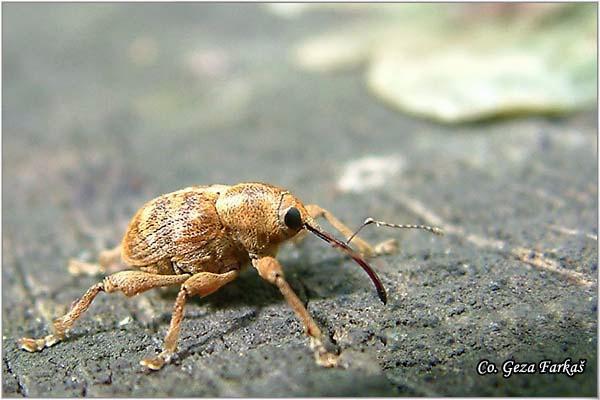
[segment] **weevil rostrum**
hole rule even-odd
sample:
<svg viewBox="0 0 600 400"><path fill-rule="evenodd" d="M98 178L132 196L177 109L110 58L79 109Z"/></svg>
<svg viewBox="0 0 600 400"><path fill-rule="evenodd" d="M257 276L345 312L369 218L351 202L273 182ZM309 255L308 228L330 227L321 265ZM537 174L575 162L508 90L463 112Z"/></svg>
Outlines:
<svg viewBox="0 0 600 400"><path fill-rule="evenodd" d="M113 273L88 289L86 293L72 305L67 314L53 321L53 333L39 339L21 338L18 346L27 351L36 352L62 341L73 324L88 308L99 292L121 292L128 296L133 296L153 288L180 285L162 352L157 357L144 359L139 363L152 370L158 370L170 361L175 352L186 301L192 296L207 296L238 277L241 269L250 264L258 271L259 276L277 287L302 322L318 365L329 367L337 366L338 356L328 351L323 342L321 331L303 304L286 281L282 267L275 257L281 244L295 237L300 239L302 231L309 231L347 254L365 270L375 285L380 299L385 305L387 298L386 292L378 276L365 261L366 257L395 252L395 240L388 240L376 246L371 246L329 212L316 205L305 205L288 191L272 185L261 183L242 183L231 186L224 185L194 186L160 196L142 205L130 222L119 247L101 253L99 259L101 267L119 262L132 269ZM344 243L322 229L315 220L322 216L348 240ZM368 218L360 228L370 223L402 228L417 228L440 234L439 228L417 225L394 225ZM358 251L353 250L348 244L351 239Z"/></svg>

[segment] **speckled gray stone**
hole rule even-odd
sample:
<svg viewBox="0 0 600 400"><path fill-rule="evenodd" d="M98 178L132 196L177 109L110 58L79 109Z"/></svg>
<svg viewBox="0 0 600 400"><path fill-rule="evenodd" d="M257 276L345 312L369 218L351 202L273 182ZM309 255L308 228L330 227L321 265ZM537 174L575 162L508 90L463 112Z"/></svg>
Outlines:
<svg viewBox="0 0 600 400"><path fill-rule="evenodd" d="M3 4L3 395L56 397L189 396L553 396L596 396L597 300L597 114L591 110L563 120L531 117L449 128L402 115L381 106L366 93L357 70L328 76L298 72L287 58L291 45L306 34L345 22L347 16L325 11L283 22L255 4L12 4ZM51 321L98 279L68 275L66 264L69 257L92 259L99 248L116 244L133 212L151 197L193 184L249 181L265 181L287 187L305 201L322 205L354 227L368 216L399 223L431 223L432 213L457 229L440 238L423 232L366 227L363 237L375 243L392 236L400 239L401 253L372 260L388 291L389 304L381 305L368 278L355 263L313 237L279 254L289 280L346 364L346 369L322 369L314 363L300 324L278 292L250 270L213 296L188 302L176 360L157 373L143 372L138 360L160 351L174 300L173 291L151 291L130 300L119 294L99 296L66 341L35 355L16 347L18 337L45 334ZM384 186L365 193L339 193L335 185L347 162L371 155L401 157L404 167ZM588 359L585 372L572 378L564 375L477 375L475 366L483 358L500 364L509 357L519 361ZM533 261L510 252L520 247L537 251L559 268L559 273L532 265ZM503 249L482 245L480 239L502 241ZM563 271L571 271L588 285L570 281Z"/></svg>

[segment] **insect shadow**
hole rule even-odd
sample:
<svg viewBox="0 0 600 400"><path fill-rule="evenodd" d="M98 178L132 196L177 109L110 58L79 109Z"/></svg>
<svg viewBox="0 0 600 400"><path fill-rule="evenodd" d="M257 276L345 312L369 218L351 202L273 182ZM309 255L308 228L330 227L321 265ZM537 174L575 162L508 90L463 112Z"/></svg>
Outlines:
<svg viewBox="0 0 600 400"><path fill-rule="evenodd" d="M257 317L257 312L249 312L238 317L234 320L229 322L227 328L217 329L208 329L207 333L191 341L186 341L183 336L179 351L174 356L174 360L182 361L188 357L197 354L205 352L210 354L214 351L208 348L210 344L218 341L228 334L239 330L251 324ZM190 345L186 346L182 345L186 342L191 343Z"/></svg>
<svg viewBox="0 0 600 400"><path fill-rule="evenodd" d="M270 305L285 302L277 288L262 280L250 266L243 271L238 279L216 292L205 298L193 297L189 302L199 306L223 310L234 309L244 306L253 308L253 310L236 317L224 327L206 329L206 333L202 333L193 340L182 340L179 351L175 355L175 359L181 361L195 354L211 353L211 343L217 342L224 336L247 326L257 319L261 309ZM355 274L348 271L345 264L352 262L346 257L333 255L315 262L308 260L285 260L286 275L290 284L305 304L310 300L321 299L333 299L340 296L364 290L369 285L361 284L360 270ZM210 310L203 312L186 314L186 320L198 320L210 318ZM169 323L170 316L166 313L151 323L159 331L161 326ZM160 297L167 301L171 301L176 297L177 289L161 292ZM324 319L322 314L316 317L323 328L329 326L331 321ZM195 335L185 335L190 337Z"/></svg>
<svg viewBox="0 0 600 400"><path fill-rule="evenodd" d="M363 290L369 286L362 281L360 271L351 271L353 266L349 258L342 255L334 255L318 261L309 261L294 259L284 260L286 277L294 290L305 304L311 300L324 299L333 299L341 295L346 295ZM212 308L225 309L231 309L241 306L252 306L259 309L274 304L285 302L278 289L274 286L261 279L252 267L247 267L237 279L209 296L202 298L196 296L190 299L190 303L198 305L208 305ZM160 297L168 301L174 301L178 288L171 288L161 292Z"/></svg>

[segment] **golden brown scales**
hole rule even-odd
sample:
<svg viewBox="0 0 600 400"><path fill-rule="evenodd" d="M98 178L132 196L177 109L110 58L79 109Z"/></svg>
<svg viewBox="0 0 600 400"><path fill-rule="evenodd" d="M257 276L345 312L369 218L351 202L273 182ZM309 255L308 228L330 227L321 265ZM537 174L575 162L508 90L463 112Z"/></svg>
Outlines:
<svg viewBox="0 0 600 400"><path fill-rule="evenodd" d="M164 341L164 349L157 357L142 360L141 364L153 370L160 369L175 353L186 300L193 295L206 296L235 279L241 269L251 262L262 278L278 287L288 303L302 321L318 364L328 367L337 365L338 356L327 351L323 345L321 331L286 281L280 264L275 258L280 244L292 238L304 230L310 231L348 254L364 268L374 282L382 302L386 301L385 291L379 279L361 256L320 228L314 219L324 217L347 239L351 238L362 256L371 256L395 251L395 242L390 240L374 247L353 234L349 228L327 211L316 205L305 205L286 190L263 183L243 183L231 186L221 185L194 186L154 198L139 209L130 222L120 248L102 252L99 259L102 269L119 260L135 270L121 271L108 276L92 287L75 303L67 314L54 321L52 334L39 339L23 338L19 340L20 347L31 352L40 351L61 341L77 319L86 311L97 293L122 291L126 296L132 296L153 288L180 284L181 288L177 296L170 325ZM438 233L437 228L387 224L388 226L418 228Z"/></svg>

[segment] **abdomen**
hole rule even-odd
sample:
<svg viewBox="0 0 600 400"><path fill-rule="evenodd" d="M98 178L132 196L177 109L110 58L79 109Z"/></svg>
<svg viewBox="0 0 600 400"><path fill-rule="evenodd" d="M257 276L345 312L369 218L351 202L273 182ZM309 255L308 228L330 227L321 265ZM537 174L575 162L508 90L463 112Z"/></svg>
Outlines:
<svg viewBox="0 0 600 400"><path fill-rule="evenodd" d="M230 258L239 258L237 246L227 237L214 205L221 192L227 186L219 185L212 186L195 186L160 196L150 201L140 208L130 222L122 243L122 255L124 262L135 267L141 267L169 261L173 263L175 272L183 272L194 273L203 271L216 272L223 268L224 264L231 263Z"/></svg>

